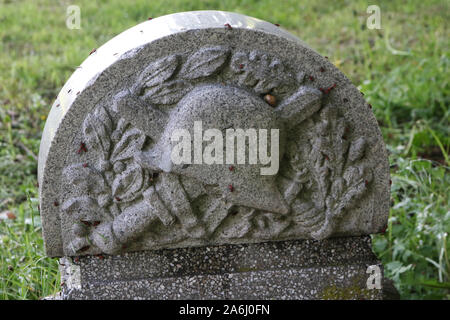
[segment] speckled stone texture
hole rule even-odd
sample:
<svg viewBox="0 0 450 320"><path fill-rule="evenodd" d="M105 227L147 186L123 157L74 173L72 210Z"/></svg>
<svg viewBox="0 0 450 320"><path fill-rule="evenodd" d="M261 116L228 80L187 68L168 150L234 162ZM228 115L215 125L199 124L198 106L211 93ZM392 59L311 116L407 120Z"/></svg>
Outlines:
<svg viewBox="0 0 450 320"><path fill-rule="evenodd" d="M376 265L383 268L372 252L370 236L337 238L320 241L310 240L285 241L257 244L227 245L222 246L144 251L114 256L85 256L77 258L62 258L60 264L63 286L61 297L65 299L383 299L383 290L367 289L366 283L369 276L366 272L369 265Z"/></svg>
<svg viewBox="0 0 450 320"><path fill-rule="evenodd" d="M125 31L91 53L65 84L52 107L45 126L40 147L38 172L40 205L46 254L53 257L61 257L62 297L68 299L335 299L343 298L373 299L382 298L381 290L366 290L368 265L381 266L372 253L368 235L385 231L389 209L389 164L382 136L371 108L357 88L333 64L295 37L274 24L238 14L218 11L199 11L173 14L147 21ZM197 161L197 150L202 158L209 147L209 155L223 153L227 160L230 150L222 144L212 150L210 138L200 138L200 149L195 149L196 126L200 121L204 130L215 130L214 140L226 138L229 130L256 130L258 137L258 161L250 162L251 147L244 161ZM187 132L188 149L194 156L181 164L173 160L172 155L179 145L172 139L179 128ZM265 140L269 152L263 153L260 142ZM277 170L268 174L266 169L274 163ZM270 153L270 163L262 160ZM272 141L274 132L280 136Z"/></svg>
<svg viewBox="0 0 450 320"><path fill-rule="evenodd" d="M62 89L50 112L43 134L39 156L39 194L46 253L54 257L120 253L147 250L302 239L323 239L333 237L367 235L385 230L389 208L389 164L381 134L370 106L355 86L331 63L294 36L271 23L238 14L216 11L202 11L173 14L147 21L120 34L92 53L73 74ZM175 146L170 139L175 128L191 131L196 121L202 121L205 129L215 128L219 132L240 128L249 129L279 130L279 171L274 175L261 175L264 164L235 163L233 169L226 163L173 164L169 157Z"/></svg>

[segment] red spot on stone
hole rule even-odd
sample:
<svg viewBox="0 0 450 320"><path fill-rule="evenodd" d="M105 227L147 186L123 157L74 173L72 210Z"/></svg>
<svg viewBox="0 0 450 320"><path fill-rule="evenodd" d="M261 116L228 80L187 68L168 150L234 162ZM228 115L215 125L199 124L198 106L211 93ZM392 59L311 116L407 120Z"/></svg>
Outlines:
<svg viewBox="0 0 450 320"><path fill-rule="evenodd" d="M322 93L327 94L336 87L336 84L333 84L333 85L327 88L319 88L319 89Z"/></svg>
<svg viewBox="0 0 450 320"><path fill-rule="evenodd" d="M102 222L99 221L94 221L92 224L92 226L96 227L97 226Z"/></svg>
<svg viewBox="0 0 450 320"><path fill-rule="evenodd" d="M228 185L228 190L231 192L235 191L234 190L234 188L232 184Z"/></svg>
<svg viewBox="0 0 450 320"><path fill-rule="evenodd" d="M116 201L120 202L122 200L120 198L116 196L115 199Z"/></svg>
<svg viewBox="0 0 450 320"><path fill-rule="evenodd" d="M80 249L78 250L81 252L83 252L89 250L90 246L85 246Z"/></svg>
<svg viewBox="0 0 450 320"><path fill-rule="evenodd" d="M89 164L85 163L82 165L84 168L88 167L88 165Z"/></svg>
<svg viewBox="0 0 450 320"><path fill-rule="evenodd" d="M239 69L243 69L244 67L244 65L243 64L239 64Z"/></svg>
<svg viewBox="0 0 450 320"><path fill-rule="evenodd" d="M90 55L96 52L96 48L94 48L94 50L93 48L89 54Z"/></svg>
<svg viewBox="0 0 450 320"><path fill-rule="evenodd" d="M275 26L279 27L281 25L277 23L273 25L275 25Z"/></svg>
<svg viewBox="0 0 450 320"><path fill-rule="evenodd" d="M233 29L232 28L232 26L228 23L224 24L224 26L229 30Z"/></svg>
<svg viewBox="0 0 450 320"><path fill-rule="evenodd" d="M58 201L54 201L53 205L56 207L59 206L59 202Z"/></svg>
<svg viewBox="0 0 450 320"><path fill-rule="evenodd" d="M87 152L87 150L86 146L84 142L82 142L81 141L80 146L77 152L78 153L80 154L82 152Z"/></svg>
<svg viewBox="0 0 450 320"><path fill-rule="evenodd" d="M234 166L229 166L228 170L229 168L229 171L234 171L235 167L234 169Z"/></svg>
<svg viewBox="0 0 450 320"><path fill-rule="evenodd" d="M315 79L313 76L309 76L309 80L312 81L316 80Z"/></svg>
<svg viewBox="0 0 450 320"><path fill-rule="evenodd" d="M147 21L148 20L152 20L153 18L152 17L148 17Z"/></svg>
<svg viewBox="0 0 450 320"><path fill-rule="evenodd" d="M365 182L365 186L368 186L369 183L368 180L363 181Z"/></svg>
<svg viewBox="0 0 450 320"><path fill-rule="evenodd" d="M79 221L84 224L85 226L89 226L92 224L88 221L82 220Z"/></svg>

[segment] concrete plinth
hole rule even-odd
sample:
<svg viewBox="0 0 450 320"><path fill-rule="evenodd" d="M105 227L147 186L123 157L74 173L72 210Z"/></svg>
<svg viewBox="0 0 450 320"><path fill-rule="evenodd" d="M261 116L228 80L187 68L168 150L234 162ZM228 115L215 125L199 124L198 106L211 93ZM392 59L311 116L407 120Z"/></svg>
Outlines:
<svg viewBox="0 0 450 320"><path fill-rule="evenodd" d="M371 274L367 272L369 266L377 266L382 270L381 264L372 252L370 236L335 238L322 241L306 240L237 245L144 251L114 256L85 256L77 258L63 258L61 262L61 271L63 286L62 299L383 299L383 294L381 289L368 289L367 281Z"/></svg>

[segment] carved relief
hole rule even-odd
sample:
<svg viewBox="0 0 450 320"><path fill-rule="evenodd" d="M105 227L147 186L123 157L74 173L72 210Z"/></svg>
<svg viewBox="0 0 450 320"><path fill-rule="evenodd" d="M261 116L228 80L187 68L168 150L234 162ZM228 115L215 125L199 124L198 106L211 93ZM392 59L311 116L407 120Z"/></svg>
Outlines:
<svg viewBox="0 0 450 320"><path fill-rule="evenodd" d="M163 58L148 65L137 77L133 88L118 93L112 106L99 105L85 117L81 133L89 152L95 152L96 163L79 163L70 165L63 170L65 183L75 186L77 195L66 199L61 207L61 214L69 214L73 225L69 250L73 253L102 251L108 253L117 253L126 248L138 238L159 247L190 240L197 244L223 243L230 239L266 240L291 238L298 234L305 234L316 239L323 239L331 235L342 217L364 195L372 179L372 169L363 161L367 141L362 137L357 137L333 105L322 106L324 91L304 84L305 73L294 74L279 58L257 51L233 51L227 47L205 47L191 54L180 53ZM213 95L213 102L227 104L227 98L238 98L237 108L259 108L264 116L257 125L276 125L290 136L280 162L283 166L277 176L262 178L249 174L236 183L246 184L248 191L253 187L267 188L268 200L255 201L250 194L232 194L224 187L222 179L215 180L211 172L188 168L167 167L164 162L152 158L160 158L166 142L168 128L178 123L191 123L204 100ZM218 119L231 119L234 108L220 110ZM264 99L265 95L271 96L270 109ZM253 118L256 109L248 109ZM227 171L229 167L225 165L221 170ZM215 111L211 104L211 114Z"/></svg>
<svg viewBox="0 0 450 320"><path fill-rule="evenodd" d="M308 230L313 238L320 239L328 237L333 231L345 211L353 207L369 186L372 179L371 169L363 160L366 141L363 136L350 141L350 129L343 118L338 116L337 109L332 106L321 108L318 114L305 121L302 131L307 140L291 149L292 160L290 164L292 172L292 182L284 195L290 200L293 216L294 226L298 228ZM301 190L302 195L292 199L293 194L298 194Z"/></svg>

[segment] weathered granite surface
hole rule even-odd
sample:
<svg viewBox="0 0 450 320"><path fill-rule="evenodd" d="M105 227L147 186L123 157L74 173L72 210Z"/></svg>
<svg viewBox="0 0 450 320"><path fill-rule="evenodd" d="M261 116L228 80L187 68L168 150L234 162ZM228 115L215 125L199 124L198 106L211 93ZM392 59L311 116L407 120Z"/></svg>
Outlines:
<svg viewBox="0 0 450 320"><path fill-rule="evenodd" d="M389 207L389 168L385 147L371 107L353 84L326 59L293 36L273 24L237 14L215 11L202 11L173 14L142 23L122 33L91 53L63 87L50 112L43 134L39 156L39 195L46 251L49 256L61 257L62 299L382 299L384 290L368 288L368 266L383 268L372 252L369 234L385 230ZM248 140L242 140L243 160L228 133L239 129L247 130ZM181 162L175 161L173 156L181 145L190 155ZM188 137L182 144L174 136L175 131ZM260 143L256 149L252 147L252 137Z"/></svg>
<svg viewBox="0 0 450 320"><path fill-rule="evenodd" d="M144 22L122 33L92 53L75 72L62 89L50 112L43 134L39 156L40 203L46 251L49 256L74 256L106 253L113 254L143 250L287 240L363 235L379 232L385 228L389 206L389 165L381 134L370 106L352 83L331 63L295 37L273 24L237 14L213 11L174 14ZM167 157L174 146L170 139L173 128L185 127L190 133L196 120L202 120L204 128L217 128L221 131L231 128L280 129L280 171L275 175L260 175L261 164L204 164L176 165ZM273 270L255 273L237 273L255 286L252 276L274 279ZM137 257L154 257L148 252L133 254ZM231 289L222 293L231 298L237 291ZM281 297L287 293L280 289L272 295ZM79 258L89 262L93 258ZM204 278L213 281L213 275ZM184 275L179 281L188 281ZM288 268L282 272L295 272Z"/></svg>
<svg viewBox="0 0 450 320"><path fill-rule="evenodd" d="M372 252L370 236L361 237L335 238L321 241L307 240L272 242L257 244L226 245L211 247L197 247L135 252L112 256L85 256L74 258L61 258L60 267L63 282L61 299L383 299L383 289L367 289L367 268L374 265L383 268Z"/></svg>

